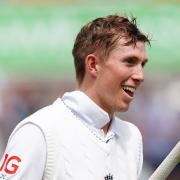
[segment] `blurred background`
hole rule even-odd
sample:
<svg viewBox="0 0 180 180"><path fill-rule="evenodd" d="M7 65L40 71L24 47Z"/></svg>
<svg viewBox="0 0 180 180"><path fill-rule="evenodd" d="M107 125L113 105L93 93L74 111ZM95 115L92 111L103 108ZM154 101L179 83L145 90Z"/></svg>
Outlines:
<svg viewBox="0 0 180 180"><path fill-rule="evenodd" d="M119 113L118 116L137 125L142 132L144 144L144 163L142 176L142 180L146 180L153 171L162 161L180 139L180 55L179 51L180 45L180 0L174 0L168 1L162 0L113 0L109 1L105 0L43 0L0 0L0 158L2 155L10 134L17 123L40 108L52 103L56 98L60 96L66 91L72 91L75 87L75 76L71 51L75 37L82 25L99 16L117 13L123 13L136 16L140 29L152 38L151 47L148 46L149 62L145 69L146 80L138 91L129 111L123 114ZM180 180L180 168L178 165L167 180Z"/></svg>

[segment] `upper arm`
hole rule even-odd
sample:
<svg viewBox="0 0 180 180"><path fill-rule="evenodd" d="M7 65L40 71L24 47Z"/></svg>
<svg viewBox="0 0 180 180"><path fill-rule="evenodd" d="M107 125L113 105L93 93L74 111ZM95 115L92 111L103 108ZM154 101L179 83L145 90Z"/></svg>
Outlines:
<svg viewBox="0 0 180 180"><path fill-rule="evenodd" d="M0 163L0 180L12 179L15 180L23 179L30 180L37 180L42 179L46 161L46 144L44 136L40 129L36 126L32 124L25 124L25 125L18 129L11 137L6 148L4 155L1 160Z"/></svg>

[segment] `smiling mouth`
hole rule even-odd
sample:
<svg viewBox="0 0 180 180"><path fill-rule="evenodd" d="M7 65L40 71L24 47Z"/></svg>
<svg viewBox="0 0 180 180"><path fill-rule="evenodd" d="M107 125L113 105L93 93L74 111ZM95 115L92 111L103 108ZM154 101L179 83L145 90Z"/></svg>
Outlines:
<svg viewBox="0 0 180 180"><path fill-rule="evenodd" d="M131 97L135 96L134 95L134 93L136 89L135 87L127 86L123 85L122 88L125 92L127 94Z"/></svg>

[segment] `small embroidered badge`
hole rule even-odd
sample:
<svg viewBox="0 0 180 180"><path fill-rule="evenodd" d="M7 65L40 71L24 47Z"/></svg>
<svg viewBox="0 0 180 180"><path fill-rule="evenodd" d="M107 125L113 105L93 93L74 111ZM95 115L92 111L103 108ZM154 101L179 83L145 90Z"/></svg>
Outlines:
<svg viewBox="0 0 180 180"><path fill-rule="evenodd" d="M111 175L110 173L103 178L106 180L113 180L113 175Z"/></svg>

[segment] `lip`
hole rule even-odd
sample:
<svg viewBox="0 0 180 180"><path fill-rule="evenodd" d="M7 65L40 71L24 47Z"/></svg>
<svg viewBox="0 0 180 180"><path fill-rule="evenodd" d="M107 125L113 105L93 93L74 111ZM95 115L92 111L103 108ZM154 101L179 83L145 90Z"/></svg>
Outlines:
<svg viewBox="0 0 180 180"><path fill-rule="evenodd" d="M122 85L121 86L122 90L129 96L130 96L132 99L137 88L137 86L124 84Z"/></svg>
<svg viewBox="0 0 180 180"><path fill-rule="evenodd" d="M134 97L134 93L129 93L129 94L125 91L124 91L123 87L122 89L123 93L126 98L131 101Z"/></svg>

